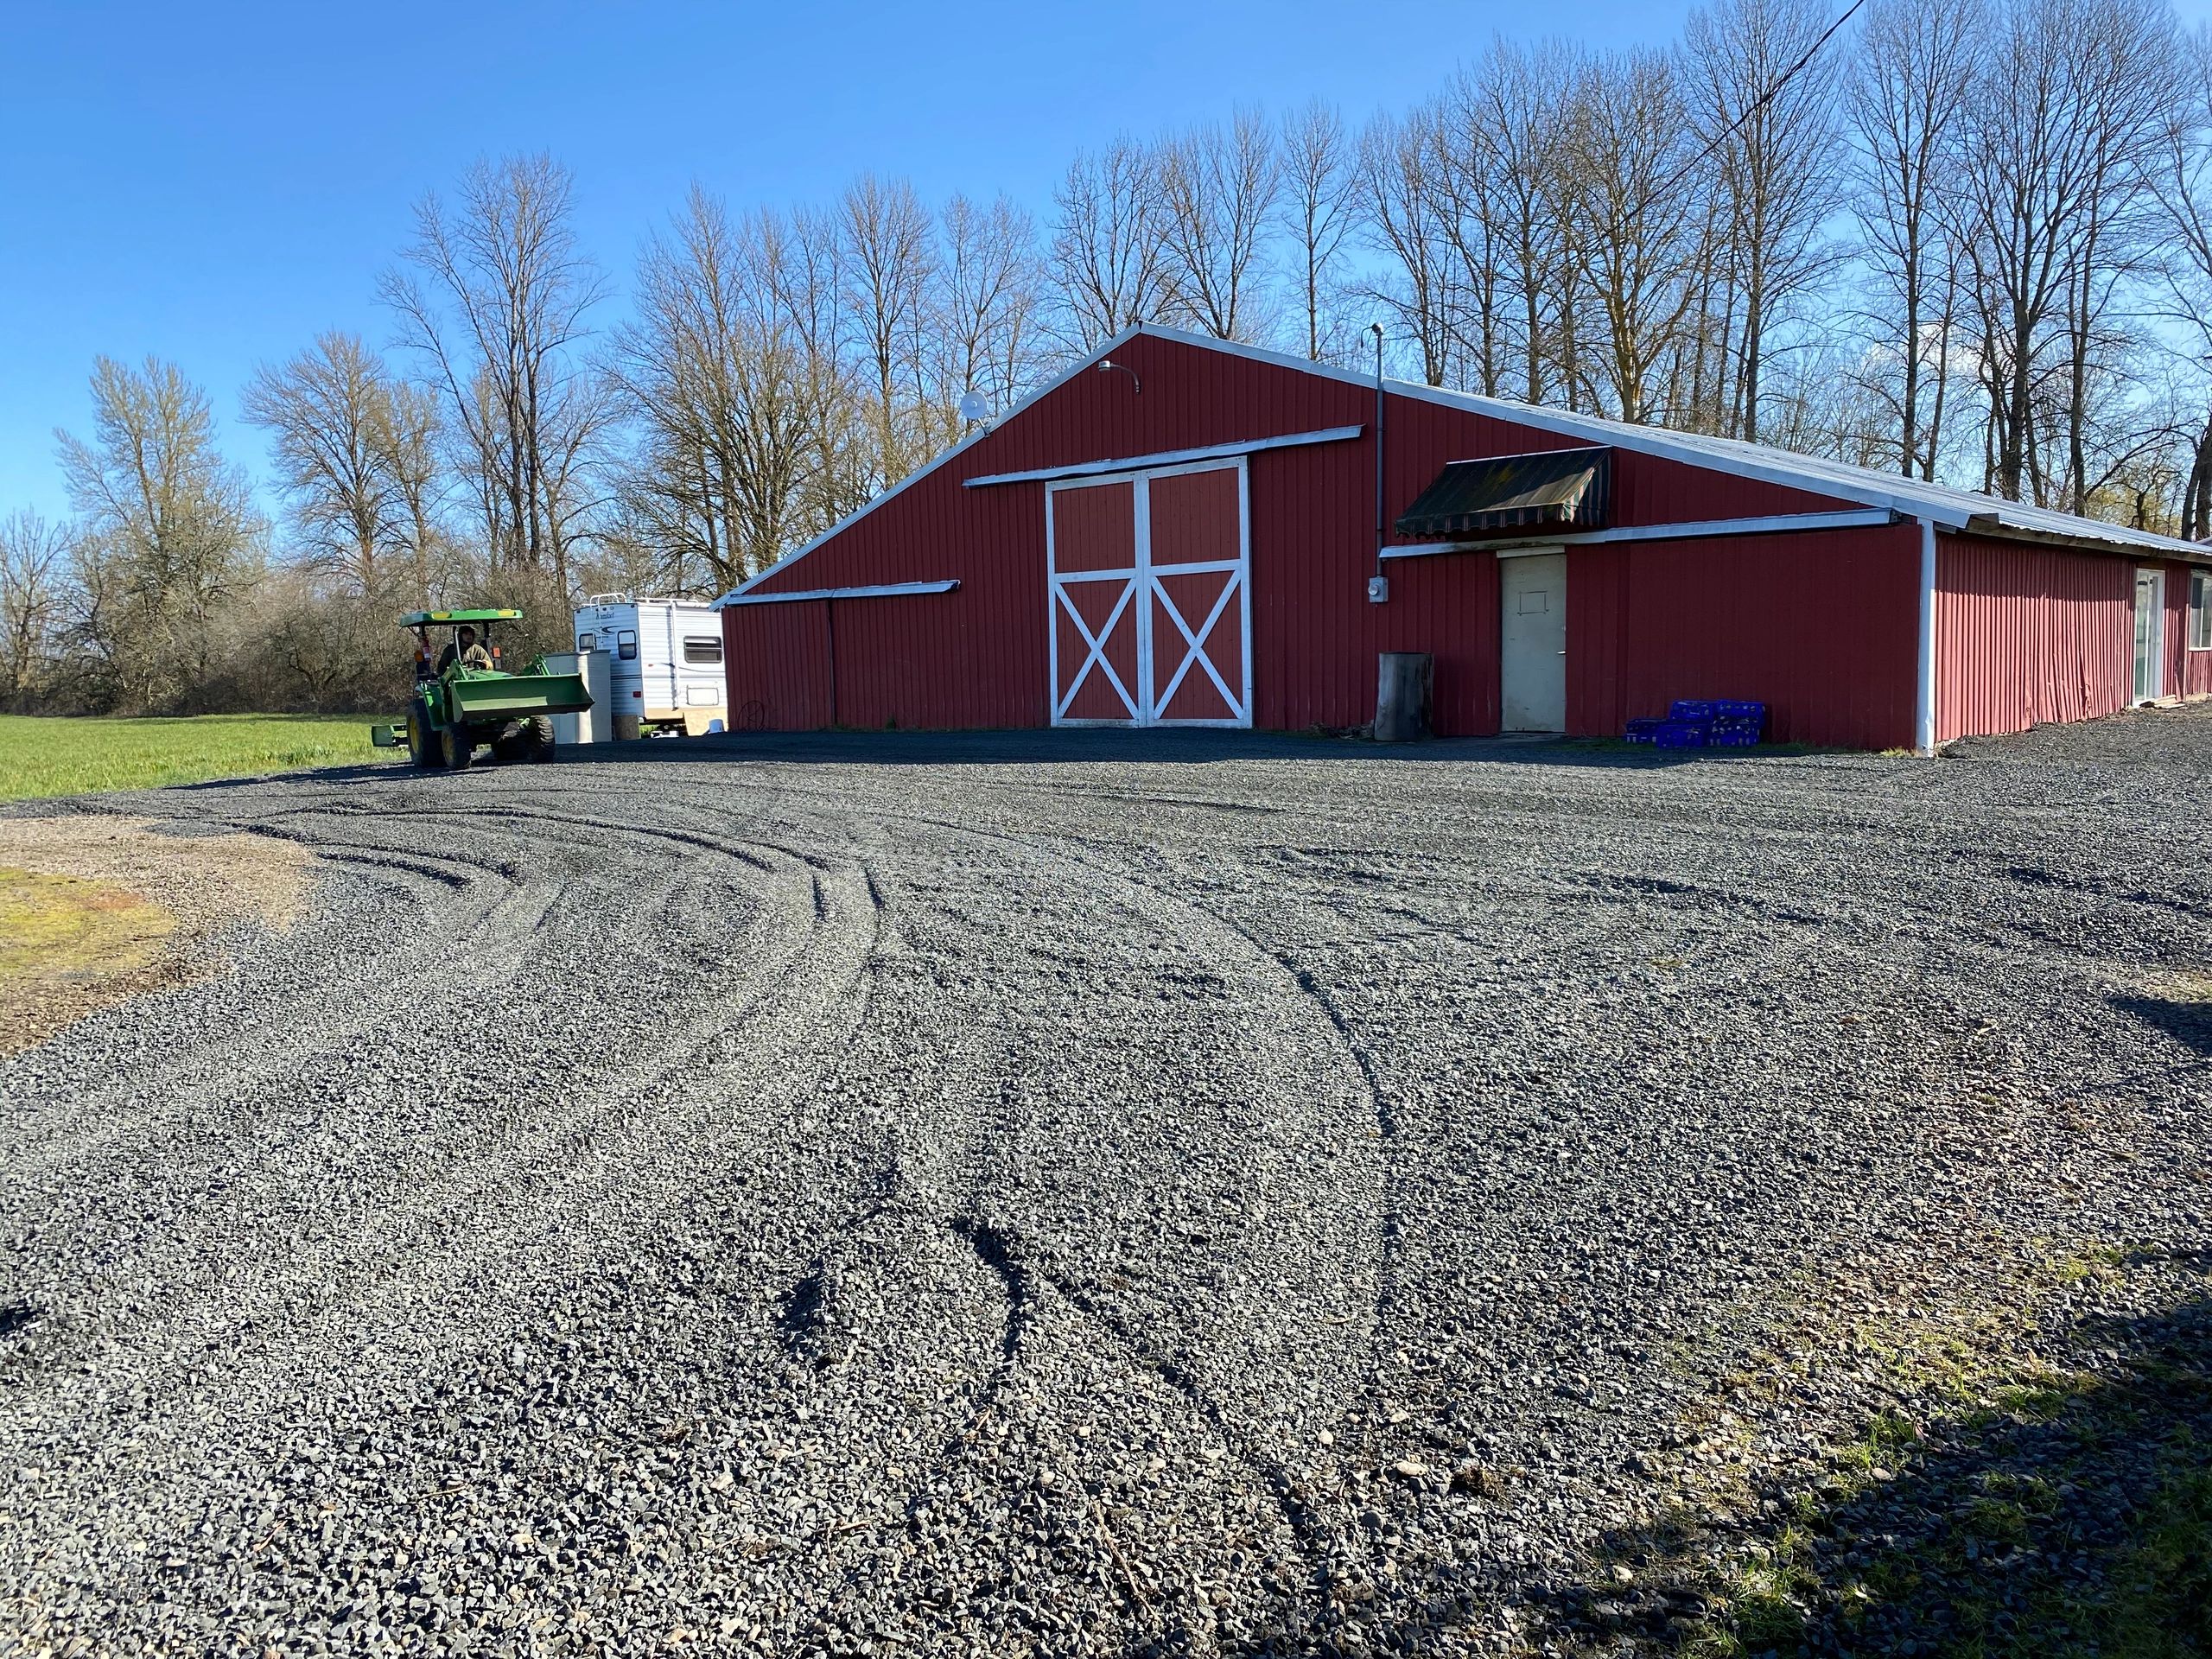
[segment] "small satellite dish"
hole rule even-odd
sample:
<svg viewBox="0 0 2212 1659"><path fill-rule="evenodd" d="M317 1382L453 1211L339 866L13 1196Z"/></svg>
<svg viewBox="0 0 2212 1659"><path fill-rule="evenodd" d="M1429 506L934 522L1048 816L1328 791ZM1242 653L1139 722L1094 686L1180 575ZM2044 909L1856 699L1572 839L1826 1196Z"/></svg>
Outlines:
<svg viewBox="0 0 2212 1659"><path fill-rule="evenodd" d="M969 391L963 395L959 402L959 412L963 420L973 423L982 423L990 417L990 407L988 399L979 391Z"/></svg>

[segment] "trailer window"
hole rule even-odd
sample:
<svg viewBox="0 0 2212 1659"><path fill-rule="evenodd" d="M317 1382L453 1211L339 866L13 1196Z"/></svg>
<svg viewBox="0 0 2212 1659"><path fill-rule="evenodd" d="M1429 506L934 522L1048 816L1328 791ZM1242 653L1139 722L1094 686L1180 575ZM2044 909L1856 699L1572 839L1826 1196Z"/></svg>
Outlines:
<svg viewBox="0 0 2212 1659"><path fill-rule="evenodd" d="M2190 595L2189 642L2190 649L2212 650L2212 572L2199 570L2192 572Z"/></svg>
<svg viewBox="0 0 2212 1659"><path fill-rule="evenodd" d="M683 644L683 662L688 665L719 665L723 660L722 641L718 636L685 636Z"/></svg>
<svg viewBox="0 0 2212 1659"><path fill-rule="evenodd" d="M621 630L617 632L617 654L619 658L625 661L634 660L638 654L638 643L635 631Z"/></svg>
<svg viewBox="0 0 2212 1659"><path fill-rule="evenodd" d="M588 652L595 649L595 634L591 632L584 632L576 635L576 649L580 652Z"/></svg>

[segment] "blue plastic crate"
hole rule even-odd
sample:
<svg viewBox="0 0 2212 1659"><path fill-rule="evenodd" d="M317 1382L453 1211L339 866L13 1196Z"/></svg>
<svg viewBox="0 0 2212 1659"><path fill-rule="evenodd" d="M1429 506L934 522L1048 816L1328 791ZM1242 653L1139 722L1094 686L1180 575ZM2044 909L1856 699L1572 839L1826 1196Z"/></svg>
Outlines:
<svg viewBox="0 0 2212 1659"><path fill-rule="evenodd" d="M1707 747L1710 726L1705 721L1670 719L1657 722L1651 741L1659 747L1689 748Z"/></svg>
<svg viewBox="0 0 2212 1659"><path fill-rule="evenodd" d="M1726 723L1715 721L1708 730L1707 742L1713 747L1756 747L1761 740L1758 728L1741 723Z"/></svg>
<svg viewBox="0 0 2212 1659"><path fill-rule="evenodd" d="M1710 700L1675 700L1671 704L1668 719L1674 721L1695 721L1711 720L1719 710L1719 706Z"/></svg>
<svg viewBox="0 0 2212 1659"><path fill-rule="evenodd" d="M1762 702L1724 699L1713 702L1710 705L1716 718L1745 720L1763 725L1767 706Z"/></svg>
<svg viewBox="0 0 2212 1659"><path fill-rule="evenodd" d="M1630 743L1650 744L1656 742L1658 730L1668 723L1663 719L1641 717L1629 720L1624 733L1625 740Z"/></svg>

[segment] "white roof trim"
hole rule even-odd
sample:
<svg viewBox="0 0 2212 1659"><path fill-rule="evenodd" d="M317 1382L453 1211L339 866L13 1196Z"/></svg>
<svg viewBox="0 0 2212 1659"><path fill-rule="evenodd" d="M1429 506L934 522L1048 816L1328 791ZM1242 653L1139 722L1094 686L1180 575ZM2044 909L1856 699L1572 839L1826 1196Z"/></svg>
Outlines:
<svg viewBox="0 0 2212 1659"><path fill-rule="evenodd" d="M957 590L961 585L957 578L939 581L868 585L801 591L785 591L760 594L734 593L715 602L716 609L730 607L825 600L855 599L943 594Z"/></svg>
<svg viewBox="0 0 2212 1659"><path fill-rule="evenodd" d="M1529 542L1545 546L1714 537L1879 526L1898 522L1898 516L1885 509L1871 508L1828 512L1789 514L1707 521L1692 521L1572 532L1532 529L1529 534L1513 537L1469 538L1431 543L1387 545L1380 550L1384 559L1481 551L1503 552Z"/></svg>
<svg viewBox="0 0 2212 1659"><path fill-rule="evenodd" d="M973 477L964 480L964 487L972 488L1136 471L1217 459L1229 459L1270 449L1330 443L1358 438L1365 427L1357 424L1320 430L1158 453L1128 458L1091 461L1059 467Z"/></svg>

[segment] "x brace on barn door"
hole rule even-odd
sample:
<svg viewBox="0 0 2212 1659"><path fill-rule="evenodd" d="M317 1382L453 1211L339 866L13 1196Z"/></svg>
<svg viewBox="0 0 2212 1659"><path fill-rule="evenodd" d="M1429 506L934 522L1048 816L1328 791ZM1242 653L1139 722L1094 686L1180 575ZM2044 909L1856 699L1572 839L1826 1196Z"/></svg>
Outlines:
<svg viewBox="0 0 2212 1659"><path fill-rule="evenodd" d="M1056 482L1046 486L1052 724L1250 726L1251 722L1248 501L1245 464L1242 458Z"/></svg>

